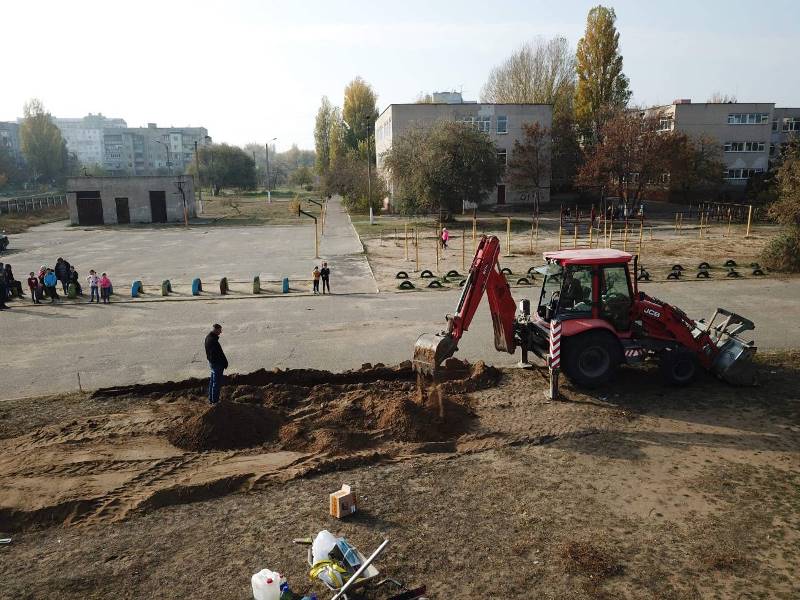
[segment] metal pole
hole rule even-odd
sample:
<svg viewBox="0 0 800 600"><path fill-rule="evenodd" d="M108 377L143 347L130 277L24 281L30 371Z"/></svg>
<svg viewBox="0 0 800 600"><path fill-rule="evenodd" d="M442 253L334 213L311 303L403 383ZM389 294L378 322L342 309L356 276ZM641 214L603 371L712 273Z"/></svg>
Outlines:
<svg viewBox="0 0 800 600"><path fill-rule="evenodd" d="M370 138L369 123L367 126L367 150L368 186L368 201L369 211L370 225L374 225L374 219L372 206L371 201L371 167Z"/></svg>
<svg viewBox="0 0 800 600"><path fill-rule="evenodd" d="M419 243L418 230L416 227L414 231L415 241L415 271L419 271Z"/></svg>
<svg viewBox="0 0 800 600"><path fill-rule="evenodd" d="M439 273L439 238L435 235L434 240L436 251L436 270L437 276Z"/></svg>
<svg viewBox="0 0 800 600"><path fill-rule="evenodd" d="M750 237L751 225L753 208L751 204L748 211L747 226L746 233L745 237L746 239Z"/></svg>
<svg viewBox="0 0 800 600"><path fill-rule="evenodd" d="M198 197L199 211L200 215L203 211L202 202L202 186L200 174L200 169L198 151L198 143L195 139L194 145L195 149L195 157L197 177L198 189Z"/></svg>
<svg viewBox="0 0 800 600"><path fill-rule="evenodd" d="M509 257L511 256L511 218L507 216L507 233L506 256Z"/></svg>
<svg viewBox="0 0 800 600"><path fill-rule="evenodd" d="M409 261L408 248L408 223L404 223L404 255L405 261Z"/></svg>
<svg viewBox="0 0 800 600"><path fill-rule="evenodd" d="M386 538L382 543L364 562L360 567L348 580L331 600L338 600L343 597L347 597L345 593L358 579L360 575L364 572L385 548L390 541Z"/></svg>
<svg viewBox="0 0 800 600"><path fill-rule="evenodd" d="M462 271L463 273L466 269L465 264L465 250L466 232L466 228L462 228Z"/></svg>

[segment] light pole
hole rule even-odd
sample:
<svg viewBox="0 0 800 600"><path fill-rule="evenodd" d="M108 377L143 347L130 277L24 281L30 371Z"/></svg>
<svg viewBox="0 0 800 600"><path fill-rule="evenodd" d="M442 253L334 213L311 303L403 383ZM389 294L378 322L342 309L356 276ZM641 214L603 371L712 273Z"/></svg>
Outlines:
<svg viewBox="0 0 800 600"><path fill-rule="evenodd" d="M275 137L265 144L266 154L266 159L267 181L268 202L271 203L271 185L270 178L269 155L269 144L279 139Z"/></svg>
<svg viewBox="0 0 800 600"><path fill-rule="evenodd" d="M172 165L170 153L169 145L164 142L159 140L155 140L155 142L161 144L166 150L167 157L167 161L166 163L169 170L169 174L171 177L172 173Z"/></svg>

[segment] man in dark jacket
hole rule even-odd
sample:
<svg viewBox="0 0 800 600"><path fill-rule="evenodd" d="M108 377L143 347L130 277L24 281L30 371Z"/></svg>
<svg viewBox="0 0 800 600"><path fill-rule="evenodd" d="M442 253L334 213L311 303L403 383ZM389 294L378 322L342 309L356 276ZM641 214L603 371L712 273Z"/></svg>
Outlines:
<svg viewBox="0 0 800 600"><path fill-rule="evenodd" d="M6 301L8 292L7 291L6 276L4 266L0 261L0 310L3 310L9 308L4 301Z"/></svg>
<svg viewBox="0 0 800 600"><path fill-rule="evenodd" d="M211 372L208 391L209 404L214 405L219 402L224 370L228 367L228 362L219 341L219 337L222 332L222 327L218 324L214 324L211 331L207 335L205 339L205 350Z"/></svg>
<svg viewBox="0 0 800 600"><path fill-rule="evenodd" d="M70 278L70 263L61 257L58 257L54 270L56 277L62 284L63 291L65 295L68 294L68 286Z"/></svg>

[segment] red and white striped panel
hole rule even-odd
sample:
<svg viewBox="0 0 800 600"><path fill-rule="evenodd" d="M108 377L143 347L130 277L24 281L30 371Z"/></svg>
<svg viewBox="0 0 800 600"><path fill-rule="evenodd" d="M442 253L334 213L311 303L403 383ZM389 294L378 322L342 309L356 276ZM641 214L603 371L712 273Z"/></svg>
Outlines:
<svg viewBox="0 0 800 600"><path fill-rule="evenodd" d="M638 358L642 356L646 351L642 348L635 348L631 349L625 349L624 354L626 358Z"/></svg>
<svg viewBox="0 0 800 600"><path fill-rule="evenodd" d="M562 323L559 321L551 320L550 325L550 333L549 342L550 346L549 350L550 358L550 369L556 369L560 368L560 351L561 341Z"/></svg>

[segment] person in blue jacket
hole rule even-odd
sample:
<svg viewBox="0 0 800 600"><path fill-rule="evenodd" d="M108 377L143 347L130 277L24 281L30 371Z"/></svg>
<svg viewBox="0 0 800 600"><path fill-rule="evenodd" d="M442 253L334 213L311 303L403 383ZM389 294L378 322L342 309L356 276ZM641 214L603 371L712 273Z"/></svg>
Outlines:
<svg viewBox="0 0 800 600"><path fill-rule="evenodd" d="M52 269L48 269L44 277L44 284L46 293L50 298L51 303L54 303L58 298L56 287L58 280L55 273Z"/></svg>

